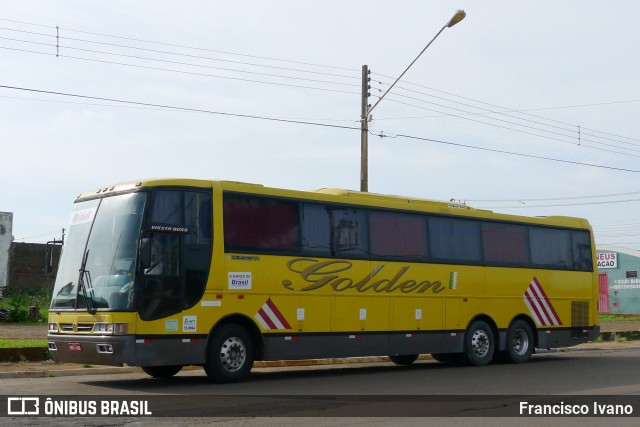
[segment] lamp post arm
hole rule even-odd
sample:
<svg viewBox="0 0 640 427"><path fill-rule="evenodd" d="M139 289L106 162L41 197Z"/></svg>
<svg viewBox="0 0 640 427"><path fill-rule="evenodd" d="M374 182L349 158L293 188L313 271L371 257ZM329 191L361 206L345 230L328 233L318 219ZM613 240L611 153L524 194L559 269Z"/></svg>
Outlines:
<svg viewBox="0 0 640 427"><path fill-rule="evenodd" d="M377 101L369 110L368 113L370 114L387 94L396 84L404 75L411 67L429 47L444 30L449 25L444 25L440 30L432 39L423 49L417 56L406 68L400 75L383 94Z"/></svg>

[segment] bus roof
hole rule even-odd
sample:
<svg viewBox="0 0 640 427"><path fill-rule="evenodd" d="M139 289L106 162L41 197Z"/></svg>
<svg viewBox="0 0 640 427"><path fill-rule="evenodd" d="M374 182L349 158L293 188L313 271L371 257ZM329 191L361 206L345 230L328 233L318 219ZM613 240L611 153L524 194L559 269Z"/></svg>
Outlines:
<svg viewBox="0 0 640 427"><path fill-rule="evenodd" d="M79 195L76 201L99 197L112 194L133 191L139 188L163 186L173 186L206 188L217 187L225 191L243 192L302 199L373 206L455 215L475 217L498 220L524 222L582 228L590 228L587 220L582 218L563 216L524 216L498 213L488 210L474 208L461 202L451 201L440 201L392 195L386 195L334 188L323 188L311 191L290 190L264 186L260 184L221 180L211 180L172 178L157 178L122 183L99 188Z"/></svg>

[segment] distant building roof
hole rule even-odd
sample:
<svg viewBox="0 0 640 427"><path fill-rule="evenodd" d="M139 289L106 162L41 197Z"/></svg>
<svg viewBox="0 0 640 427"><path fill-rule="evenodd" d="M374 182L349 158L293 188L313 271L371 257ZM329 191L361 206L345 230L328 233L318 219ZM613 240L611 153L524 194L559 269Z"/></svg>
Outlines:
<svg viewBox="0 0 640 427"><path fill-rule="evenodd" d="M618 252L637 257L640 257L640 250L637 250L624 247L615 245L596 245L596 250L601 251Z"/></svg>

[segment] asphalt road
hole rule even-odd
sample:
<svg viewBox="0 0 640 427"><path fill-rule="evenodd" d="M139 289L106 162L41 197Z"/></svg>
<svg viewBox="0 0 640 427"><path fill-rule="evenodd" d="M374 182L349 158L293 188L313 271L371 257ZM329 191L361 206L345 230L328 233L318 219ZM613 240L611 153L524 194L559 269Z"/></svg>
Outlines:
<svg viewBox="0 0 640 427"><path fill-rule="evenodd" d="M223 385L210 383L201 370L188 370L169 380L154 380L141 373L112 375L2 380L2 395L12 391L23 396L57 396L61 395L106 397L113 396L153 400L153 416L180 416L197 424L193 414L214 415L232 420L248 417L283 416L288 423L292 418L321 416L328 421L337 421L336 417L377 415L375 420L399 418L402 422L408 422L404 415L422 415L429 414L443 416L450 415L479 417L510 414L504 412L508 405L515 409L521 399L520 395L529 395L528 400L551 395L553 399L569 399L569 395L579 395L580 402L591 406L603 396L640 395L640 347L621 350L596 350L537 354L530 363L520 365L494 364L482 368L442 364L434 361L421 361L409 367L401 367L388 363L299 368L274 368L255 370L247 382ZM640 416L640 397L631 403L636 416ZM357 418L350 418L339 425L353 425ZM630 419L617 418L614 425L622 425ZM164 395L158 403L156 395ZM529 417L526 422L537 420Z"/></svg>

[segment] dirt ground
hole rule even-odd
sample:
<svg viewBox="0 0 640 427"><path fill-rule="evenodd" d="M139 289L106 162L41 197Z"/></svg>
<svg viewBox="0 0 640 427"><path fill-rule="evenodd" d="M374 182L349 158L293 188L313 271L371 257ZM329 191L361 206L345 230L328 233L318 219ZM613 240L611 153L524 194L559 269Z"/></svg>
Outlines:
<svg viewBox="0 0 640 427"><path fill-rule="evenodd" d="M12 324L0 322L0 338L7 339L46 339L47 333L47 324L37 325L30 325ZM601 332L621 332L640 331L640 321L636 320L624 321L626 320L620 320L616 321L605 321L601 322Z"/></svg>
<svg viewBox="0 0 640 427"><path fill-rule="evenodd" d="M21 339L25 340L38 339L46 339L47 333L47 324L45 323L41 325L25 325L0 322L0 338L5 339Z"/></svg>

